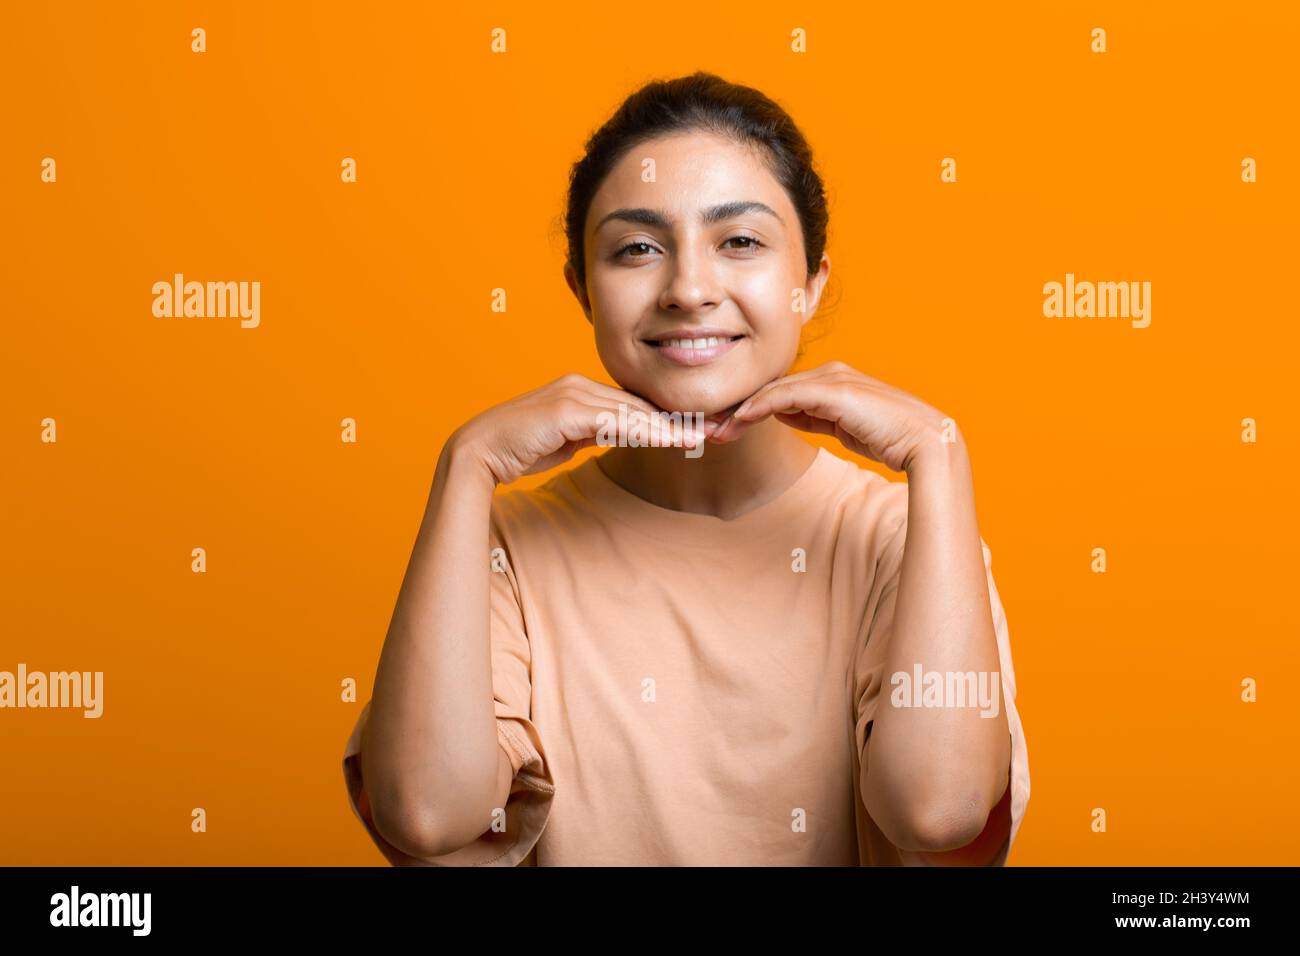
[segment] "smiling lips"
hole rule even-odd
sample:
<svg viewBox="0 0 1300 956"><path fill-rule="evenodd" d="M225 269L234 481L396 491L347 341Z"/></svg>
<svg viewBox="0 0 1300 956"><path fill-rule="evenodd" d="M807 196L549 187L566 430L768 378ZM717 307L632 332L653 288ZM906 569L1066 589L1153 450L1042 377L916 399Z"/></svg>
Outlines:
<svg viewBox="0 0 1300 956"><path fill-rule="evenodd" d="M721 336L704 336L693 338L667 338L659 342L646 341L645 344L666 360L682 366L698 366L714 361L731 350L745 336L741 335L729 337L721 334Z"/></svg>

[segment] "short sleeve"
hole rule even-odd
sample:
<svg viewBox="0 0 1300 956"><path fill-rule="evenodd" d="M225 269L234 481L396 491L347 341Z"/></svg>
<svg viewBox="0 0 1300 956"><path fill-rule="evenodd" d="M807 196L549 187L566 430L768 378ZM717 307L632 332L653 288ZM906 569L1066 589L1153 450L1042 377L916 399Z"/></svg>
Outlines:
<svg viewBox="0 0 1300 956"><path fill-rule="evenodd" d="M906 530L905 517L891 533L881 552L864 619L861 641L856 652L852 684L855 709L855 744L859 770L864 769L861 764L886 677L883 672L897 594ZM1021 824L1030 794L1029 764L1024 731L1016 705L1016 686L1007 618L993 578L991 549L980 537L1000 662L1001 703L1004 707L1011 739L1011 755L1007 793L993 811L1010 814L1009 836L989 866L1004 866ZM861 774L854 782L858 793L860 844L864 865L907 865L910 861L907 854L888 842L861 806Z"/></svg>
<svg viewBox="0 0 1300 956"><path fill-rule="evenodd" d="M362 731L369 714L369 701L358 717L345 748L342 771L352 809L385 857L395 866L509 866L535 865L535 848L545 828L556 789L540 735L531 718L532 680L532 654L519 599L517 583L506 539L500 531L495 501L489 535L490 597L490 641L498 743L508 756L515 774L505 809L505 828L500 833L489 829L472 843L449 854L423 858L412 858L387 842L374 826L362 776L360 755Z"/></svg>

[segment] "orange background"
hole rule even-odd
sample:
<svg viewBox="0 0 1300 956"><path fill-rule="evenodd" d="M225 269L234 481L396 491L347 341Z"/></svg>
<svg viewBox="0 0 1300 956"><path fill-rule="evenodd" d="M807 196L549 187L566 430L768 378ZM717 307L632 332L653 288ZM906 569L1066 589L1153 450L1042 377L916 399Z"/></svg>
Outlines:
<svg viewBox="0 0 1300 956"><path fill-rule="evenodd" d="M5 103L0 169L6 347L2 350L3 606L0 670L104 670L105 716L92 721L71 710L0 711L4 766L0 861L7 864L384 864L347 803L339 761L372 678L443 439L472 414L572 370L605 381L588 326L561 277L563 189L587 135L640 83L704 68L762 89L788 108L810 139L831 193L832 310L800 368L837 358L922 397L958 420L972 448L981 526L1007 610L1032 776L1032 798L1009 864L1294 864L1300 862L1295 576L1296 53L1300 22L1294 4L1079 3L838 5L498 4L470 12L434 4L116 3L7 4L0 18L0 87ZM243 330L236 319L155 319L150 286L177 271L192 279L262 282L262 326ZM1043 317L1043 283L1078 279L1151 281L1152 323ZM1107 548L1109 573L1091 573L1091 548ZM509 312L489 311L492 288L508 289ZM808 30L808 53L789 52L792 28ZM495 26L508 30L508 54L488 50ZM38 440L45 416L58 420L58 444ZM340 442L342 418L358 420L358 444ZM1242 418L1258 420L1259 443L1241 443ZM958 182L940 183L942 157L957 159ZM208 549L208 573L189 570L194 546ZM1240 181L1242 157L1258 160L1258 183ZM339 702L344 677L358 680L358 703ZM1090 831L1091 808L1107 809L1108 833ZM206 807L208 832L191 833L190 810ZM1258 680L1259 702L1241 703L1240 681ZM43 157L57 159L58 183L40 182ZM358 159L358 183L339 181L346 156ZM1109 52L1089 51L1095 26L1107 29ZM207 29L207 53L190 52L194 26Z"/></svg>

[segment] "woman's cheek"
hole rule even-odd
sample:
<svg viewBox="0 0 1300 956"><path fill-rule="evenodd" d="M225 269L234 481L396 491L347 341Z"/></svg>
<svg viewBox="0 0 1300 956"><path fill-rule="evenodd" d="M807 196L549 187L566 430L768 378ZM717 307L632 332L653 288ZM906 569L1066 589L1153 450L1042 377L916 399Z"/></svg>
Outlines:
<svg viewBox="0 0 1300 956"><path fill-rule="evenodd" d="M794 290L799 287L783 277L757 279L747 284L742 292L736 292L736 299L744 313L745 319L764 346L776 346L779 351L797 347L803 316L794 310Z"/></svg>
<svg viewBox="0 0 1300 956"><path fill-rule="evenodd" d="M618 331L618 327L610 327L604 319L596 312L596 332L595 341L597 353L602 363L609 372L617 377L625 377L635 370L636 356L632 354L635 344L630 337L630 333L624 334Z"/></svg>

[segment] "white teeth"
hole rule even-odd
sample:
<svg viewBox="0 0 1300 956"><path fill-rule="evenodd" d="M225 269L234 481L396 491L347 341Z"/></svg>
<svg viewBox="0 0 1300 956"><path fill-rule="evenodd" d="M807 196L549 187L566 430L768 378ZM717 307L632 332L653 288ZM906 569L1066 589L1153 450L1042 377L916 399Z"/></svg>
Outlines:
<svg viewBox="0 0 1300 956"><path fill-rule="evenodd" d="M685 339L673 339L665 340L661 343L662 347L693 349L702 349L715 347L724 341L730 340L717 337L709 337L707 338Z"/></svg>

